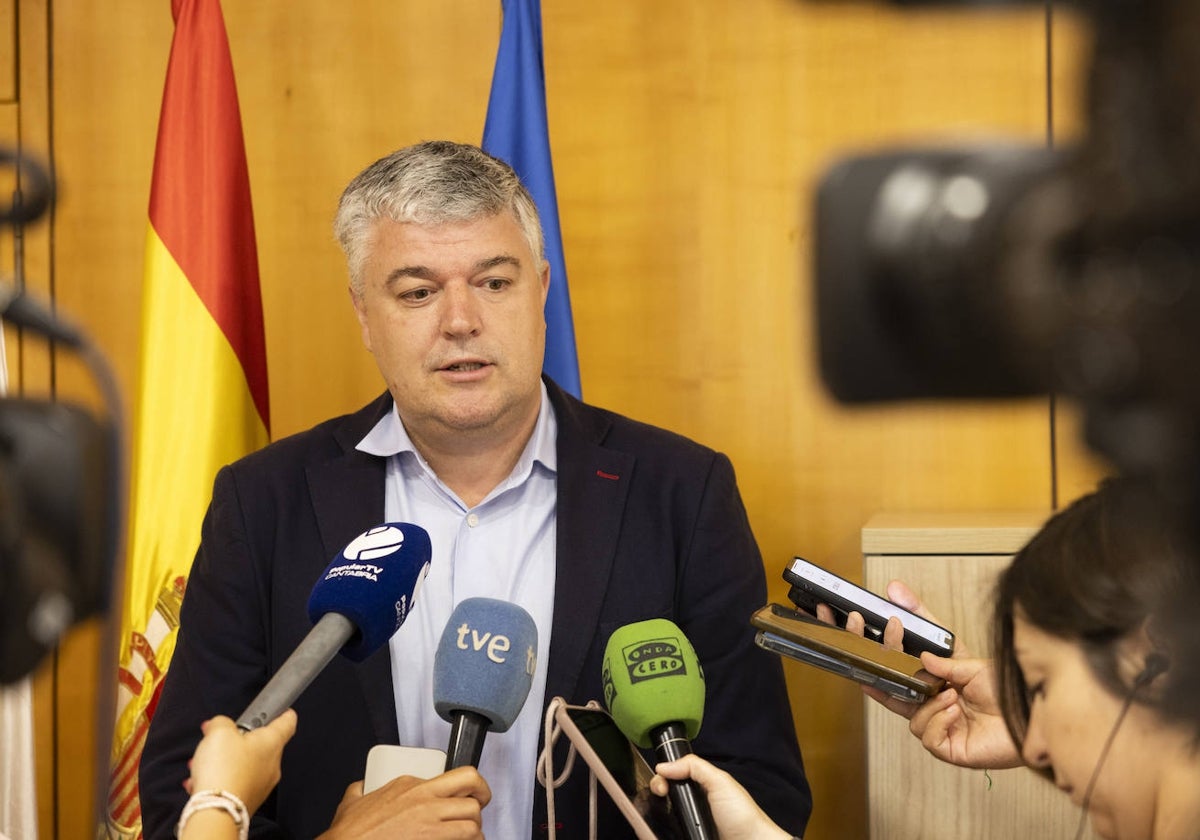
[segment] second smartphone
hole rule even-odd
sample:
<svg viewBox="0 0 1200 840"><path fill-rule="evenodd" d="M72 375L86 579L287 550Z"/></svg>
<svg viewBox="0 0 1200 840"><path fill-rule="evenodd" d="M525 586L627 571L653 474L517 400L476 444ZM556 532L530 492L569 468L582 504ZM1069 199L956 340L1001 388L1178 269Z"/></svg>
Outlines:
<svg viewBox="0 0 1200 840"><path fill-rule="evenodd" d="M796 606L815 615L817 603L825 603L831 607L839 626L844 627L849 612L856 611L864 617L867 637L880 641L889 616L899 617L904 628L903 651L916 657L924 650L943 657L949 657L953 650L954 634L947 629L891 602L801 557L795 557L783 573L784 580L790 584L789 598Z"/></svg>
<svg viewBox="0 0 1200 840"><path fill-rule="evenodd" d="M920 703L944 688L944 681L927 672L919 659L900 651L890 649L856 634L823 622L805 613L772 603L756 611L751 618L751 623L758 631L755 640L760 647L873 687L901 700Z"/></svg>

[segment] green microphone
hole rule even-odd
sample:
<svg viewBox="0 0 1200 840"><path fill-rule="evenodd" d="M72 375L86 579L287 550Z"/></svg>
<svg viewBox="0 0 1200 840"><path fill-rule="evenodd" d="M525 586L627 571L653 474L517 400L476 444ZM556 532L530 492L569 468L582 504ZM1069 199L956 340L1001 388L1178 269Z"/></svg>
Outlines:
<svg viewBox="0 0 1200 840"><path fill-rule="evenodd" d="M677 625L666 619L650 619L621 627L612 634L605 649L602 678L606 705L619 729L640 748L653 749L658 761L672 761L693 752L690 742L699 732L703 715L705 684L699 661L691 644ZM688 840L717 840L718 836L706 796L702 788L691 780L669 781L669 792L674 812Z"/></svg>

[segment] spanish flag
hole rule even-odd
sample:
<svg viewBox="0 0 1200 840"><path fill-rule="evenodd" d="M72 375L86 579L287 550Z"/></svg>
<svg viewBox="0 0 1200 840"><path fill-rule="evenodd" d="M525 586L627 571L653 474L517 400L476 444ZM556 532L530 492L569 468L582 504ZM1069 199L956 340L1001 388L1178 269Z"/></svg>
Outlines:
<svg viewBox="0 0 1200 840"><path fill-rule="evenodd" d="M143 297L140 377L134 426L131 513L107 827L110 837L141 837L137 771L144 741L174 647L179 609L216 470L268 442L268 387L263 322L248 172L230 50L218 0L172 0L175 27L162 102L150 196Z"/></svg>

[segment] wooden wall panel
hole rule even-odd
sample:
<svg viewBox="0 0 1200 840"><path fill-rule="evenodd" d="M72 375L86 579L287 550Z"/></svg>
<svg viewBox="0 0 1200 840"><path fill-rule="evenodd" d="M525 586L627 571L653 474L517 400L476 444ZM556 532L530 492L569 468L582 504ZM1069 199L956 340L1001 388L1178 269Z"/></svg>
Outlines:
<svg viewBox="0 0 1200 840"><path fill-rule="evenodd" d="M1080 406L1069 401L1057 401L1055 430L1057 499L1059 508L1064 507L1074 500L1094 489L1099 481L1105 476L1115 472L1115 468L1105 455L1090 448L1085 439L1085 414Z"/></svg>
<svg viewBox="0 0 1200 840"><path fill-rule="evenodd" d="M1078 72L1090 59L1090 46L1085 28L1073 24L1070 18L1063 18L1056 14L1052 22L1051 47L1057 59L1053 76L1054 116L1053 132L1056 145L1066 146L1079 141L1087 130L1086 115L1081 104L1086 92L1086 72ZM1093 489L1100 479L1114 470L1104 456L1090 449L1084 439L1084 416L1081 407L1070 400L1060 399L1055 402L1055 454L1057 503L1060 508Z"/></svg>
<svg viewBox="0 0 1200 840"><path fill-rule="evenodd" d="M51 105L48 88L49 68L49 38L46 0L22 0L19 14L20 27L16 34L16 56L20 61L15 81L17 113L16 145L21 152L38 158L45 166L50 156ZM43 342L22 340L15 356L9 358L10 387L24 395L47 397L53 390L54 366L50 348ZM48 216L24 228L23 287L46 301L52 296L52 217Z"/></svg>
<svg viewBox="0 0 1200 840"><path fill-rule="evenodd" d="M0 101L0 143L7 151L15 148L18 135L18 107L15 101ZM0 277L5 282L15 282L15 239L12 231L6 227L0 230ZM7 206L13 191L16 187L16 179L11 169L5 167L0 173L0 202ZM17 330L4 330L4 361L16 358L19 351ZM9 386L15 391L17 385L14 377Z"/></svg>
<svg viewBox="0 0 1200 840"><path fill-rule="evenodd" d="M16 0L0 0L0 103L14 103L17 97L16 84L17 73L16 26ZM15 133L4 135L5 141L15 137ZM5 131L9 126L4 125Z"/></svg>
<svg viewBox="0 0 1200 840"><path fill-rule="evenodd" d="M1045 20L1039 11L904 14L880 5L769 0L693 0L600 4L542 0L551 133L585 396L591 401L682 432L731 454L777 600L786 595L778 575L793 553L804 553L854 578L860 575L859 528L876 510L1047 507L1051 498L1050 422L1046 401L918 405L850 410L832 403L817 380L812 352L810 195L828 161L856 149L1001 133L1036 140L1044 137L1046 108ZM346 298L344 268L329 228L342 185L363 165L396 147L429 137L480 140L500 20L495 0L276 4L223 0L241 101L257 223L276 438L357 406L381 390L379 375L361 345ZM172 28L168 2L112 1L55 5L53 78L55 155L64 195L55 226L56 294L60 308L78 317L114 364L129 403L136 385L142 249L155 128ZM854 687L787 668L796 719L817 799L811 839L860 835L864 784L858 695ZM1056 84L1068 91L1078 76L1076 43L1066 39ZM86 378L64 361L64 386L84 394ZM59 672L87 684L87 664L66 659ZM59 739L82 744L87 738L61 718Z"/></svg>
<svg viewBox="0 0 1200 840"><path fill-rule="evenodd" d="M271 391L273 438L296 432L337 413L355 410L384 389L379 373L363 347L348 295L344 262L332 234L332 219L342 188L364 166L395 149L421 140L442 138L480 143L500 22L499 3L399 3L375 0L351 5L315 2L287 3L225 2L224 6L239 88L256 216Z"/></svg>

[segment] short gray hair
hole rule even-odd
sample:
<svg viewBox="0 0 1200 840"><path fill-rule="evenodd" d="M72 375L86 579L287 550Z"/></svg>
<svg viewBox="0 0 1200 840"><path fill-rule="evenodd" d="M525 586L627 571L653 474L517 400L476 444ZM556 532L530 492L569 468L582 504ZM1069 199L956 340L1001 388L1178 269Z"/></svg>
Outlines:
<svg viewBox="0 0 1200 840"><path fill-rule="evenodd" d="M425 225L470 221L507 211L512 213L538 262L539 273L545 260L542 230L535 202L510 165L475 146L447 141L430 141L400 149L366 167L342 192L333 228L347 260L352 292L362 294L362 275L371 228L379 218Z"/></svg>

